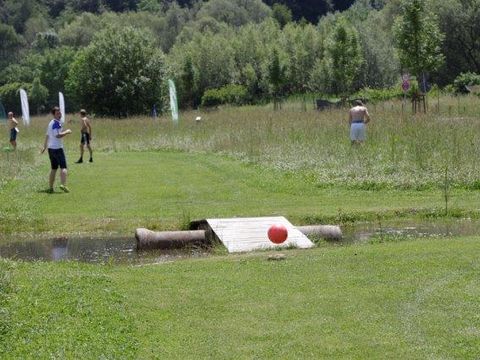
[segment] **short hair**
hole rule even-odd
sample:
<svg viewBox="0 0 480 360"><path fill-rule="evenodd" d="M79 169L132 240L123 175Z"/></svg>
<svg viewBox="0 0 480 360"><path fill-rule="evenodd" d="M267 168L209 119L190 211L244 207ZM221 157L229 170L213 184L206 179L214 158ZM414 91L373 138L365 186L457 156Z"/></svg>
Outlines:
<svg viewBox="0 0 480 360"><path fill-rule="evenodd" d="M12 115L13 117L14 114L11 110L9 113L8 111L8 116Z"/></svg>
<svg viewBox="0 0 480 360"><path fill-rule="evenodd" d="M54 106L51 110L51 112L54 116L56 112L56 111L60 111L60 108L58 106Z"/></svg>
<svg viewBox="0 0 480 360"><path fill-rule="evenodd" d="M358 99L356 101L355 99L355 104L358 106L364 106L364 105L362 101L363 100Z"/></svg>
<svg viewBox="0 0 480 360"><path fill-rule="evenodd" d="M80 111L80 115L85 116L86 116L87 113L85 109L81 109Z"/></svg>

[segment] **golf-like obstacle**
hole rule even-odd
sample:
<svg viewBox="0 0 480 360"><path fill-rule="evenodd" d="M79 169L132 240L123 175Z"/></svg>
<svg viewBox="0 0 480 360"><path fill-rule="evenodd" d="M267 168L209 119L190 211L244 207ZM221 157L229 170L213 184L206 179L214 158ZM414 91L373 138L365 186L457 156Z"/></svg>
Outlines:
<svg viewBox="0 0 480 360"><path fill-rule="evenodd" d="M277 217L234 218L224 219L206 219L215 234L224 245L230 253L237 252L243 252L271 248L280 246L287 247L291 246L299 248L309 248L315 245L300 231L294 226L284 217L279 216ZM272 225L282 225L286 227L288 234L287 240L280 245L275 245L268 239L267 232Z"/></svg>
<svg viewBox="0 0 480 360"><path fill-rule="evenodd" d="M135 235L137 242L137 249L157 249L178 248L190 245L200 245L218 240L222 242L229 252L244 252L271 248L286 247L309 248L315 246L307 236L312 235L326 239L339 240L343 237L339 226L329 225L293 226L285 217L278 216L274 217L237 218L217 219L207 219L190 222L190 231L173 231L157 232L142 228L136 229ZM270 241L267 234L269 229L273 225L283 225L288 231L287 240L280 245L275 244Z"/></svg>

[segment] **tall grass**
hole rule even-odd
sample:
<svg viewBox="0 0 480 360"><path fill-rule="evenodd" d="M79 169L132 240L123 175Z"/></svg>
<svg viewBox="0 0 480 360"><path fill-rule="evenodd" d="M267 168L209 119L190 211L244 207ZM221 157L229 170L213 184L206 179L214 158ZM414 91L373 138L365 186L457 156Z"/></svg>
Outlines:
<svg viewBox="0 0 480 360"><path fill-rule="evenodd" d="M141 151L167 149L195 152L212 152L287 171L303 172L312 183L319 187L336 185L361 189L373 189L386 188L409 189L442 188L444 181L444 170L448 165L451 187L480 190L478 156L480 152L480 99L474 96L433 98L429 98L429 112L412 115L409 102L402 110L402 101L390 101L368 106L373 120L367 127L367 141L362 147L351 147L348 135L347 109L338 109L319 112L309 103L306 112L302 103L290 101L279 111L273 112L271 105L239 108L229 107L207 112L194 111L182 112L179 126L174 126L167 116L156 119L141 117L120 120L97 118L93 120L93 151L111 152L122 151ZM20 149L35 151L40 148L49 116L33 119L32 126L22 132L19 138ZM78 120L74 116L72 123L67 123L76 133L65 140L71 162L77 156L79 139ZM0 166L7 166L3 155ZM195 121L196 116L202 116L202 122Z"/></svg>

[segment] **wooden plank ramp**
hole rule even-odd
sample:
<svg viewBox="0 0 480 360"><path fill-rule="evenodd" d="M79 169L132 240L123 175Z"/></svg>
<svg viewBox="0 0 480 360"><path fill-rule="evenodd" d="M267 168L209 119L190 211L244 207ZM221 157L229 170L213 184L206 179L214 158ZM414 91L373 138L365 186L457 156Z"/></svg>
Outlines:
<svg viewBox="0 0 480 360"><path fill-rule="evenodd" d="M267 249L293 246L299 248L310 248L315 245L283 216L277 216L275 217L234 218L218 219L206 219L208 224L215 234L226 247L229 253L238 252L244 252L263 249ZM282 244L277 245L271 242L268 238L267 234L269 227L275 224L283 225L287 228L288 234L287 240Z"/></svg>

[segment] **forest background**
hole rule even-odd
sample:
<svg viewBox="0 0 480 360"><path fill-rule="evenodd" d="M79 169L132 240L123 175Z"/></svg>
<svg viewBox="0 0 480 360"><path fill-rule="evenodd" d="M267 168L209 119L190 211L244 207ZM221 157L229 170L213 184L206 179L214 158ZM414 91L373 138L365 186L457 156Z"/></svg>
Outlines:
<svg viewBox="0 0 480 360"><path fill-rule="evenodd" d="M401 74L413 70L407 68L398 49L402 46L398 29L405 17L405 7L418 6L420 15L432 24L438 44L436 51L437 64L425 73L429 84L447 91L463 91L465 84L480 84L480 6L480 0L305 0L301 1L221 0L200 1L196 0L0 0L0 100L7 110L19 111L18 90L24 87L29 94L32 112L41 114L57 103L59 90L66 94L67 110L84 107L100 115L124 116L150 113L154 105L159 113L167 107L167 79L173 79L177 85L180 107L191 108L229 103L237 105L265 102L294 95L339 98L353 95L370 98L401 96Z"/></svg>

